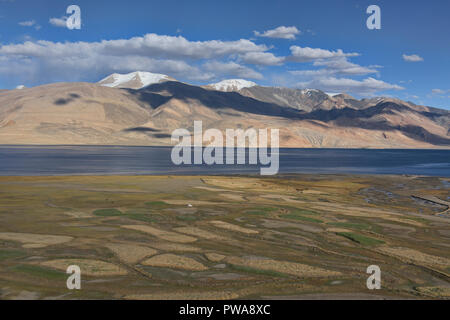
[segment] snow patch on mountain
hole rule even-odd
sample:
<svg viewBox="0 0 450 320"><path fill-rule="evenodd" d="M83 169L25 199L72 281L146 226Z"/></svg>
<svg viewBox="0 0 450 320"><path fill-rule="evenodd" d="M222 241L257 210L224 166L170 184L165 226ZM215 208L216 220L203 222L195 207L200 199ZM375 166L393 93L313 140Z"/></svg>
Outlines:
<svg viewBox="0 0 450 320"><path fill-rule="evenodd" d="M138 89L146 87L152 84L159 83L165 81L175 80L167 75L147 72L138 71L130 73L126 74L122 74L114 73L98 82L100 84L103 86L118 88L128 87L132 87Z"/></svg>
<svg viewBox="0 0 450 320"><path fill-rule="evenodd" d="M319 93L322 91L315 89L302 89L301 92L301 94L305 95L310 96L314 93Z"/></svg>
<svg viewBox="0 0 450 320"><path fill-rule="evenodd" d="M251 81L240 79L227 79L213 84L209 84L208 87L210 87L216 90L229 92L227 91L238 91L244 88L253 87L253 86L257 86L257 84Z"/></svg>

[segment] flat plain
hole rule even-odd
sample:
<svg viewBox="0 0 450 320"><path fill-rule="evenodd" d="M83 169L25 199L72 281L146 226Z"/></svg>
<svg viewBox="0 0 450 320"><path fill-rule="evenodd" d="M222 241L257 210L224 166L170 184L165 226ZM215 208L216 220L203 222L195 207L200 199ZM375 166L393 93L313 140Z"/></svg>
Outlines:
<svg viewBox="0 0 450 320"><path fill-rule="evenodd" d="M429 299L448 299L450 295L450 247L449 178L406 176L298 175L286 175L270 178L251 176L72 176L0 177L0 299L7 299L317 299L353 298L370 299L422 298ZM69 265L78 265L81 269L81 290L70 290L65 286L68 275L64 272ZM368 290L366 268L377 264L381 270L382 289Z"/></svg>

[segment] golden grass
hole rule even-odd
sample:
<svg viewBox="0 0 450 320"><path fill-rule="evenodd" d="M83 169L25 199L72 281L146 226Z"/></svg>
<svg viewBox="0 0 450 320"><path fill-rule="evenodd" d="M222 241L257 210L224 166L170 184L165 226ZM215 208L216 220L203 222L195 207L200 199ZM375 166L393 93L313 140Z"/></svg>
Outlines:
<svg viewBox="0 0 450 320"><path fill-rule="evenodd" d="M210 185L222 188L233 189L234 192L237 189L247 190L251 190L257 192L263 191L276 192L291 193L295 193L295 188L288 186L279 184L275 182L262 179L239 177L203 177L204 182Z"/></svg>
<svg viewBox="0 0 450 320"><path fill-rule="evenodd" d="M46 261L39 264L45 266L59 270L66 271L70 265L76 265L80 267L81 271L81 276L85 275L92 276L108 276L125 275L129 273L124 269L117 265L99 260L87 259L59 259L55 260Z"/></svg>
<svg viewBox="0 0 450 320"><path fill-rule="evenodd" d="M39 248L46 247L51 245L55 245L68 242L74 239L73 237L67 236L62 236L42 234L20 233L2 232L0 235L0 240L14 241L22 243L24 248Z"/></svg>
<svg viewBox="0 0 450 320"><path fill-rule="evenodd" d="M186 205L190 204L194 206L205 206L222 204L224 205L228 203L224 202L216 202L210 201L192 200L160 200L168 204L173 205L183 205L188 206Z"/></svg>
<svg viewBox="0 0 450 320"><path fill-rule="evenodd" d="M424 265L436 266L441 267L450 267L450 259L436 256L428 254L412 249L408 248L396 247L391 247L384 246L376 249L385 254L399 258L404 261L416 263Z"/></svg>
<svg viewBox="0 0 450 320"><path fill-rule="evenodd" d="M119 259L127 263L136 263L142 260L142 259L156 254L157 250L147 247L131 244L125 244L113 243L106 246L117 255Z"/></svg>
<svg viewBox="0 0 450 320"><path fill-rule="evenodd" d="M84 212L76 211L67 211L69 212L65 212L65 214L74 218L82 219L85 218L91 218L95 217L91 214Z"/></svg>
<svg viewBox="0 0 450 320"><path fill-rule="evenodd" d="M347 206L340 204L320 203L316 203L312 205L311 204L311 208L331 213L335 213L340 215L358 217L377 218L395 222L399 222L405 224L421 227L426 226L422 223L414 220L400 217L403 215L400 213L390 212L373 208L365 207L361 207Z"/></svg>
<svg viewBox="0 0 450 320"><path fill-rule="evenodd" d="M222 221L216 220L209 222L212 224L216 227L221 228L226 230L238 232L246 234L256 234L260 233L258 231L247 228L241 227L237 225L232 224Z"/></svg>
<svg viewBox="0 0 450 320"><path fill-rule="evenodd" d="M235 292L223 291L188 292L184 291L178 292L160 293L142 294L127 295L123 298L133 300L228 300L235 299L239 298L239 294Z"/></svg>
<svg viewBox="0 0 450 320"><path fill-rule="evenodd" d="M222 193L221 196L228 199L233 201L242 202L246 201L244 197L243 196L238 194Z"/></svg>
<svg viewBox="0 0 450 320"><path fill-rule="evenodd" d="M173 232L163 230L152 227L145 225L124 225L121 227L125 228L143 232L149 234L158 238L172 242L183 243L189 243L197 241L197 239L193 237L188 236Z"/></svg>
<svg viewBox="0 0 450 320"><path fill-rule="evenodd" d="M188 226L189 227L179 227L174 229L175 231L189 235L198 237L210 240L215 240L224 239L223 237L219 236L218 235L211 232L200 229L200 228Z"/></svg>
<svg viewBox="0 0 450 320"><path fill-rule="evenodd" d="M226 257L226 256L221 254L215 253L205 253L206 258L211 261L214 262L218 262L223 261Z"/></svg>
<svg viewBox="0 0 450 320"><path fill-rule="evenodd" d="M307 190L302 190L302 193L305 194L309 194L318 195L325 194L327 193L318 190L310 189L305 189Z"/></svg>
<svg viewBox="0 0 450 320"><path fill-rule="evenodd" d="M330 228L326 229L327 232L338 233L343 233L341 232L345 233L352 232L351 230L342 228Z"/></svg>
<svg viewBox="0 0 450 320"><path fill-rule="evenodd" d="M160 242L154 243L156 242L153 242L148 245L152 247L153 248L158 249L163 251L178 252L199 252L203 251L200 248L188 245L175 243Z"/></svg>
<svg viewBox="0 0 450 320"><path fill-rule="evenodd" d="M269 259L257 258L247 258L233 257L229 257L224 260L229 264L267 271L274 271L279 273L292 275L298 277L323 277L338 276L342 274L339 272L324 269L307 265L293 262L281 261Z"/></svg>
<svg viewBox="0 0 450 320"><path fill-rule="evenodd" d="M222 189L218 188L215 188L203 186L198 186L193 188L203 190L209 191L216 192L229 192L229 190Z"/></svg>
<svg viewBox="0 0 450 320"><path fill-rule="evenodd" d="M199 262L191 258L177 255L173 254L162 254L150 258L143 261L142 264L144 265L156 267L161 267L179 269L187 270L192 271L203 271L209 269Z"/></svg>
<svg viewBox="0 0 450 320"><path fill-rule="evenodd" d="M450 298L450 288L448 287L417 287L416 290L421 293L425 295L437 298Z"/></svg>

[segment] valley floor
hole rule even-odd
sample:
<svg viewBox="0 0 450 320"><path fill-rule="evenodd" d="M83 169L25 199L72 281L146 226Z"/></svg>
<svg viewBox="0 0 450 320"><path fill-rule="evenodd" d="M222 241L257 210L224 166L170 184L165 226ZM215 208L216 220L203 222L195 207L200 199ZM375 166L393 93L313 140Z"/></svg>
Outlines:
<svg viewBox="0 0 450 320"><path fill-rule="evenodd" d="M449 179L411 176L290 175L277 177L235 176L96 176L0 177L0 299L254 299L337 299L450 298L450 244ZM68 265L78 265L81 269L81 290L69 290L66 286ZM366 268L375 264L381 268L381 290L368 290Z"/></svg>

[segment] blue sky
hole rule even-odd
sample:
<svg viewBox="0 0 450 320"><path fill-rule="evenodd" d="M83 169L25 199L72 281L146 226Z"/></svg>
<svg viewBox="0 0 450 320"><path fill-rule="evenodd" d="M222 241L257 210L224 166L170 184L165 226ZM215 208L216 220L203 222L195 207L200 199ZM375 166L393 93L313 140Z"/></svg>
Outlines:
<svg viewBox="0 0 450 320"><path fill-rule="evenodd" d="M311 87L333 93L345 91L358 97L381 95L393 96L420 104L450 109L450 2L446 0L424 1L366 1L362 0L330 1L320 0L270 1L216 1L212 0L194 1L166 0L162 1L46 0L0 0L0 88L14 88L18 85L33 86L58 81L84 81L95 82L114 72L146 71L164 73L186 82L197 84L206 84L229 78L243 78L260 84L302 88ZM76 3L81 9L82 26L80 30L70 30L65 27L66 7ZM369 30L366 26L366 7L376 3L381 9L381 30Z"/></svg>

